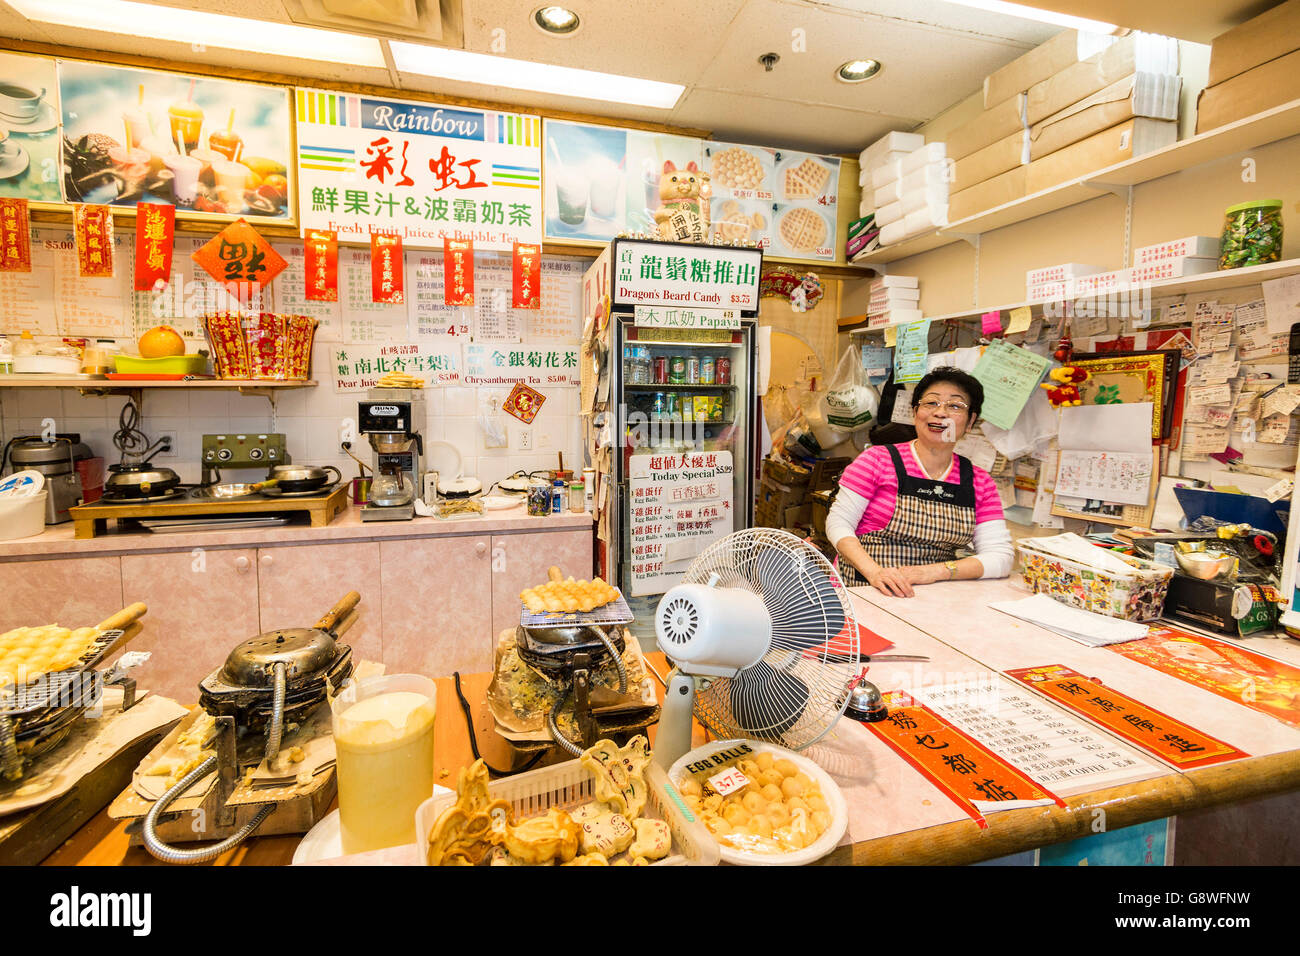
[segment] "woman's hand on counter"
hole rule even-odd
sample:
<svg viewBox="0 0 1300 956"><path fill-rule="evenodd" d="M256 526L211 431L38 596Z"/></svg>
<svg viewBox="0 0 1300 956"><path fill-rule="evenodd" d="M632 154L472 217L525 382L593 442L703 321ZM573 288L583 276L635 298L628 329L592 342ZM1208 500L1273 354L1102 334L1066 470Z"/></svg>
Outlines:
<svg viewBox="0 0 1300 956"><path fill-rule="evenodd" d="M905 566L899 569L903 574L910 584L917 585L930 584L950 579L950 574L945 565L940 564Z"/></svg>
<svg viewBox="0 0 1300 956"><path fill-rule="evenodd" d="M866 576L870 585L882 593L899 597L914 597L914 592L911 584L920 582L910 581L907 572L911 568L879 568L873 573Z"/></svg>

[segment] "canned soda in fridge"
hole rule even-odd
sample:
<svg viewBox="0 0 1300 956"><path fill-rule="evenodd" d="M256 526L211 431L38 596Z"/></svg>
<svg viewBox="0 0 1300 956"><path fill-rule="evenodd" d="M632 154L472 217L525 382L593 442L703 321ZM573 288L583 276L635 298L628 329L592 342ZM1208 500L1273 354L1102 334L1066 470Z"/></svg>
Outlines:
<svg viewBox="0 0 1300 956"><path fill-rule="evenodd" d="M672 356L669 360L669 383L674 384L685 384L686 380L686 362L684 356Z"/></svg>
<svg viewBox="0 0 1300 956"><path fill-rule="evenodd" d="M652 410L654 419L661 418L666 410L667 401L665 392L655 392L654 397Z"/></svg>
<svg viewBox="0 0 1300 956"><path fill-rule="evenodd" d="M731 358L724 356L719 356L716 361L716 384L723 385L727 385L731 384Z"/></svg>
<svg viewBox="0 0 1300 956"><path fill-rule="evenodd" d="M678 393L672 392L668 392L666 396L665 410L668 417L672 418L680 414Z"/></svg>
<svg viewBox="0 0 1300 956"><path fill-rule="evenodd" d="M715 384L716 367L714 358L711 356L706 356L702 358L699 383L709 385Z"/></svg>
<svg viewBox="0 0 1300 956"><path fill-rule="evenodd" d="M653 384L666 384L668 380L668 357L660 356L653 359Z"/></svg>
<svg viewBox="0 0 1300 956"><path fill-rule="evenodd" d="M688 356L686 362L686 380L687 384L698 384L700 381L700 362L698 357L694 356Z"/></svg>

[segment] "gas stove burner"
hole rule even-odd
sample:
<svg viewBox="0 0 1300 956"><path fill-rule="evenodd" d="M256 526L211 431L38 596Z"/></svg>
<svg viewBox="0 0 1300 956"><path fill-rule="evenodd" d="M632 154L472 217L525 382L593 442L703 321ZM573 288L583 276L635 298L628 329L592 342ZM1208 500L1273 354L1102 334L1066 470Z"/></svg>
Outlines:
<svg viewBox="0 0 1300 956"><path fill-rule="evenodd" d="M189 489L181 488L174 488L160 495L144 496L136 496L113 494L106 489L97 503L106 504L143 504L169 501L189 494Z"/></svg>
<svg viewBox="0 0 1300 956"><path fill-rule="evenodd" d="M547 628L534 628L519 626L516 631L516 648L521 660L539 669L549 671L569 671L573 669L575 656L586 653L592 663L598 663L610 655L608 649L600 639L594 626L562 626ZM614 627L605 632L620 655L624 651L625 643L622 628Z"/></svg>

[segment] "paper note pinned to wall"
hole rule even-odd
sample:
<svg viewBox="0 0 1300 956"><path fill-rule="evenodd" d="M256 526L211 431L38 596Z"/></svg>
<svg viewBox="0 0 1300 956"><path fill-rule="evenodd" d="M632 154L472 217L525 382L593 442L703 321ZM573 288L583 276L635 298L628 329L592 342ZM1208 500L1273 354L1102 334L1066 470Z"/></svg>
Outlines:
<svg viewBox="0 0 1300 956"><path fill-rule="evenodd" d="M982 314L982 334L986 337L996 336L1002 334L1001 313L998 309L986 312Z"/></svg>
<svg viewBox="0 0 1300 956"><path fill-rule="evenodd" d="M982 414L983 418L1000 428L1011 429L1050 364L1048 359L1001 340L994 340L976 365L972 374L981 382L986 393Z"/></svg>
<svg viewBox="0 0 1300 956"><path fill-rule="evenodd" d="M1030 307L1024 306L1012 310L1009 315L1009 320L1005 332L1009 335L1028 331L1032 321L1032 311Z"/></svg>
<svg viewBox="0 0 1300 956"><path fill-rule="evenodd" d="M922 320L918 322L908 323L899 327L898 340L894 358L895 378L897 382L917 382L926 374L929 348L929 320Z"/></svg>

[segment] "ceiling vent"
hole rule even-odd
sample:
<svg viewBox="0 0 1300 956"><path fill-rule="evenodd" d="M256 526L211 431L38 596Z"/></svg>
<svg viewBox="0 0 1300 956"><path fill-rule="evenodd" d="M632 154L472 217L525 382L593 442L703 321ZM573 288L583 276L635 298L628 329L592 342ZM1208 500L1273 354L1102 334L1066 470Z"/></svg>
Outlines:
<svg viewBox="0 0 1300 956"><path fill-rule="evenodd" d="M459 49L463 45L462 0L282 0L292 22L302 25L416 42L430 42Z"/></svg>

